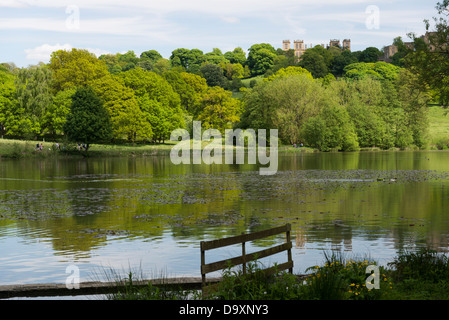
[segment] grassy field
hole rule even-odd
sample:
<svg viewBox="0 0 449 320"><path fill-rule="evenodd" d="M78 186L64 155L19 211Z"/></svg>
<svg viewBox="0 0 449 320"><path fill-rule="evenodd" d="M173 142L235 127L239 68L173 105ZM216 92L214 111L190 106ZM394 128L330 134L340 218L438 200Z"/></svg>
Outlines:
<svg viewBox="0 0 449 320"><path fill-rule="evenodd" d="M429 107L429 141L431 144L436 142L439 139L449 139L449 114L446 114L449 110L441 109L443 108L437 106Z"/></svg>

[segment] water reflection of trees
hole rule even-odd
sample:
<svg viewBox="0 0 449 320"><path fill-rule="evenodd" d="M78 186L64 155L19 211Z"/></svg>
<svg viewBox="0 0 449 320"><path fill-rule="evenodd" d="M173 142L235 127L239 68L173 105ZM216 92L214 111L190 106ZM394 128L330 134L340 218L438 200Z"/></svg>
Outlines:
<svg viewBox="0 0 449 320"><path fill-rule="evenodd" d="M307 243L321 242L349 250L355 234L368 241L379 241L385 237L396 239L395 246L398 250L408 247L412 243L430 244L441 249L447 247L446 235L449 228L444 212L448 205L447 183L443 181L430 182L419 177L416 170L422 170L425 177L435 178L433 173L424 171L433 167L446 168L443 156L427 160L422 153L385 153L290 154L280 158L280 170L276 176L259 176L257 167L246 165L173 165L167 157L90 159L49 161L45 160L8 163L5 176L29 181L1 181L2 212L27 212L21 217L29 220L30 225L46 230L57 251L72 250L87 251L107 243L108 238L117 234L129 237L159 238L169 234L176 239L195 243L207 237L218 238L265 229L285 223L292 223L298 248L304 248ZM394 183L371 181L354 181L364 175L399 169L408 169L400 174L407 180ZM16 218L9 213L9 218Z"/></svg>

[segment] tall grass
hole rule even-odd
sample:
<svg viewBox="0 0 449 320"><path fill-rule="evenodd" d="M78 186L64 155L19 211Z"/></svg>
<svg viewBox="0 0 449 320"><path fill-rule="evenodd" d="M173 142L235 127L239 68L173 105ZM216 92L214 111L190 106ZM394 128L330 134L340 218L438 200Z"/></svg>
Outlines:
<svg viewBox="0 0 449 320"><path fill-rule="evenodd" d="M231 267L223 271L222 279L209 294L205 298L209 299L226 300L284 300L299 299L302 293L301 288L302 287L297 277L286 272L277 272L267 275L263 266L260 261L252 261L247 264L246 274L243 273L241 269L233 270Z"/></svg>
<svg viewBox="0 0 449 320"><path fill-rule="evenodd" d="M124 300L199 300L203 299L212 300L418 300L431 300L440 299L449 300L449 258L442 254L426 249L414 252L404 252L399 255L387 266L378 266L380 288L374 289L367 288L368 280L367 266L377 265L375 260L365 257L346 257L341 253L337 252L326 253L323 264L308 268L306 277L290 274L286 272L278 272L268 275L264 272L265 268L259 261L253 261L247 264L247 273L243 274L241 269L225 269L222 273L222 280L211 290L207 290L208 294L203 297L200 291L186 290L179 287L155 285L147 283L143 286L136 277L137 273L129 273L127 279L120 279L117 283L117 293L109 296L109 299Z"/></svg>

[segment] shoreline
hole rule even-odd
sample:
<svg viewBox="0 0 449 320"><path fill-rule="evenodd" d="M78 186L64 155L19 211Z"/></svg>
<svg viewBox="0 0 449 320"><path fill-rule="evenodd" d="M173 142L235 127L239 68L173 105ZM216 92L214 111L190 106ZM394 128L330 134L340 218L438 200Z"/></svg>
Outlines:
<svg viewBox="0 0 449 320"><path fill-rule="evenodd" d="M42 159L53 158L87 158L110 157L138 157L161 156L169 156L172 148L176 145L175 143L155 144L137 144L133 145L123 144L93 144L89 149L87 154L73 146L69 146L67 150L58 149L55 142L49 142L1 139L0 142L0 159L27 159L38 158ZM337 151L339 150L323 151L308 147L295 147L288 145L281 145L278 149L278 153L282 154L309 153L345 153L368 152L396 152L439 151L448 151L449 149L441 149L434 145L429 145L424 148L410 147L403 149L397 148L383 149L376 147L366 147L351 151ZM43 150L36 150L36 145L38 142L43 144ZM227 147L222 147L223 155ZM248 148L244 147L244 153L248 152ZM210 142L206 142L202 147L207 146ZM238 151L235 146L233 153Z"/></svg>

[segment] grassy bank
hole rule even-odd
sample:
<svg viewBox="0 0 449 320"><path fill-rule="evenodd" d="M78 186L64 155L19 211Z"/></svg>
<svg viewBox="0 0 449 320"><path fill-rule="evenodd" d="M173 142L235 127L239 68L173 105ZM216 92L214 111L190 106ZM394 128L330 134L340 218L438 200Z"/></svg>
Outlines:
<svg viewBox="0 0 449 320"><path fill-rule="evenodd" d="M71 144L65 144L61 143L58 148L55 142L35 141L12 140L8 139L0 139L0 156L4 158L14 158L14 159L35 157L39 158L60 157L81 157L86 156L86 152L78 149L77 145ZM91 145L87 153L88 157L99 157L108 156L112 157L125 156L143 156L168 155L173 145L171 142L164 144L150 144L146 145L142 144L95 144ZM43 147L42 150L37 149L36 146L42 143Z"/></svg>
<svg viewBox="0 0 449 320"><path fill-rule="evenodd" d="M108 298L118 300L164 300L168 299L183 300L200 300L204 299L213 300L449 300L449 262L448 257L427 249L419 251L401 254L385 267L381 266L372 274L367 273L367 266L376 266L376 262L368 258L346 258L340 254L325 255L323 265L309 267L309 272L305 278L283 273L268 277L264 275L262 266L256 261L249 264L249 273L244 276L240 271L224 270L219 286L209 296L203 297L199 291L171 290L169 294L164 290L150 285L143 288L134 288L131 276L126 283L125 288Z"/></svg>
<svg viewBox="0 0 449 320"><path fill-rule="evenodd" d="M6 139L0 139L0 157L16 159L35 157L39 158L60 157L81 157L85 156L94 157L106 157L135 156L168 156L171 150L176 143L169 141L163 144L95 144L91 145L87 153L83 150L79 151L77 145L71 144L68 145L62 144L58 148L55 142L36 141L29 141ZM315 149L306 147L300 148L294 148L290 146L279 146L279 152L316 152ZM202 141L202 148L210 144L210 142ZM36 146L42 143L43 147L42 150L37 149ZM223 146L222 152L225 153L225 147Z"/></svg>
<svg viewBox="0 0 449 320"><path fill-rule="evenodd" d="M14 140L10 139L0 139L0 156L4 158L16 158L39 157L43 158L50 157L81 157L86 154L78 150L76 145L61 143L61 149L56 148L55 142ZM122 156L143 156L168 155L175 142L168 141L163 144L92 144L88 153L89 157L109 156L113 157ZM445 110L437 106L431 106L429 109L429 123L428 142L424 149L433 150L437 149L442 150L449 149L449 115L447 115ZM295 148L289 145L279 145L279 152L289 153L298 152L319 152L316 149L307 147ZM380 148L363 148L359 151L380 151ZM43 150L36 150L36 144L43 144ZM209 142L202 142L203 147L209 144Z"/></svg>

